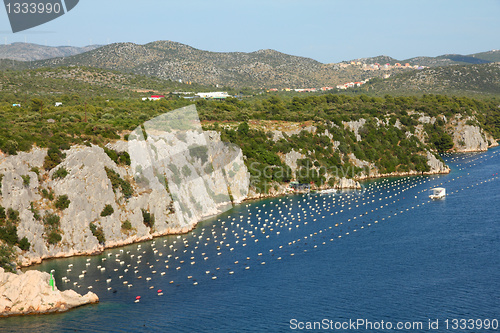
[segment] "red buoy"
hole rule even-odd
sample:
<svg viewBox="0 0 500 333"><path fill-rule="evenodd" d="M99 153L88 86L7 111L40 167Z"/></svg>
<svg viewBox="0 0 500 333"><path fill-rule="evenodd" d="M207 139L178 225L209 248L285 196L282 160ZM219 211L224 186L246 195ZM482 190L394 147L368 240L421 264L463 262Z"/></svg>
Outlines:
<svg viewBox="0 0 500 333"><path fill-rule="evenodd" d="M141 297L142 296L136 296L136 300L139 300Z"/></svg>
<svg viewBox="0 0 500 333"><path fill-rule="evenodd" d="M156 292L161 293L163 291L160 289Z"/></svg>

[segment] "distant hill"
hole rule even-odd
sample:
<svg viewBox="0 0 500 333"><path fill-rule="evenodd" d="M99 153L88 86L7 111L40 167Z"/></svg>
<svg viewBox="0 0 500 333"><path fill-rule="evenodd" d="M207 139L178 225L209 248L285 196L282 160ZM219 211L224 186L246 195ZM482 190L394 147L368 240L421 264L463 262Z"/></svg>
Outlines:
<svg viewBox="0 0 500 333"><path fill-rule="evenodd" d="M364 63L367 64L373 64L377 63L381 65L387 64L388 63L392 65L401 61L398 60L389 56L383 55L380 56L354 59L355 60L346 61L346 63L350 63L351 61Z"/></svg>
<svg viewBox="0 0 500 333"><path fill-rule="evenodd" d="M438 67L454 65L473 64L480 64L491 63L491 61L479 58L472 55L468 56L456 54L448 54L435 57L418 57L402 60L403 62L407 62L411 64L417 64L421 66L432 67Z"/></svg>
<svg viewBox="0 0 500 333"><path fill-rule="evenodd" d="M14 70L0 71L0 90L4 99L6 96L15 97L31 98L35 96L51 96L57 98L60 94L90 96L107 96L107 98L121 98L147 96L152 93L159 94L165 94L175 91L207 91L207 87L196 85L189 85L153 77L144 76L108 70L74 66L70 67L46 68L31 70Z"/></svg>
<svg viewBox="0 0 500 333"><path fill-rule="evenodd" d="M468 55L471 57L477 58L479 59L486 60L492 62L500 62L500 50L493 50L485 52L484 52Z"/></svg>
<svg viewBox="0 0 500 333"><path fill-rule="evenodd" d="M423 56L400 60L387 56L379 56L375 57L354 59L355 62L359 61L368 64L376 64L374 63L384 64L388 63L392 65L396 63L409 63L412 65L416 65L430 67L440 67L453 65L476 64L482 64L500 61L500 50L493 50L485 52L467 55L453 54L448 54L435 57L429 57Z"/></svg>
<svg viewBox="0 0 500 333"><path fill-rule="evenodd" d="M273 50L261 50L249 53L237 52L213 52L201 50L180 43L169 41L159 41L143 45L139 45L131 43L120 43L109 45L84 53L69 57L45 60L32 63L32 67L86 66L116 70L157 77L174 81L195 82L204 85L217 86L264 88L293 88L318 87L337 84L353 80L360 80L374 75L365 72L358 68L340 69L339 64L323 64L313 59L289 55Z"/></svg>
<svg viewBox="0 0 500 333"><path fill-rule="evenodd" d="M9 70L19 70L28 69L31 63L27 62L7 59L0 59L0 71Z"/></svg>
<svg viewBox="0 0 500 333"><path fill-rule="evenodd" d="M487 94L496 95L500 95L500 63L493 63L489 64L462 65L439 67L435 67L393 75L389 78L384 80L375 79L362 88L369 92L382 95L387 94L399 95L420 94L446 94L469 95Z"/></svg>
<svg viewBox="0 0 500 333"><path fill-rule="evenodd" d="M0 45L0 59L8 59L22 61L32 61L41 60L59 57L66 57L86 52L101 47L101 45L93 45L82 47L62 46L56 47L48 46L44 46L36 44L24 43L14 43L6 45Z"/></svg>
<svg viewBox="0 0 500 333"><path fill-rule="evenodd" d="M403 60L399 60L385 55L369 58L356 59L353 66L350 61L334 64L324 64L309 58L290 55L268 49L248 53L242 52L214 52L202 50L183 44L171 41L157 41L143 45L131 43L119 43L102 46L91 46L84 48L61 47L55 48L31 44L16 43L4 47L10 47L9 53L12 57L33 59L43 57L51 57L47 59L21 62L13 60L0 60L0 70L12 69L16 70L29 68L84 67L98 68L151 77L174 82L191 83L214 89L241 88L246 87L259 89L280 88L316 88L328 86L334 87L339 84L360 81L369 78L380 78L387 74L411 76L415 69L409 68L392 67L387 70L372 70L363 64L394 64L398 63L431 67L441 67L467 65L481 65L500 60L500 52L496 50L468 55L449 54L436 57L419 57ZM0 45L0 59L2 53Z"/></svg>

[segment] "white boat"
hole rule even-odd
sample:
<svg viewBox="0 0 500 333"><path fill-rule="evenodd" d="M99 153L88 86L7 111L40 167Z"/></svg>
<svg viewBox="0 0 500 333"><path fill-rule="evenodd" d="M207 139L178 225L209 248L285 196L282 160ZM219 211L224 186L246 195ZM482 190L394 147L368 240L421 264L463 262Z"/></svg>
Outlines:
<svg viewBox="0 0 500 333"><path fill-rule="evenodd" d="M434 200L436 200L444 198L446 195L446 190L445 188L437 187L430 190L433 193L428 197Z"/></svg>

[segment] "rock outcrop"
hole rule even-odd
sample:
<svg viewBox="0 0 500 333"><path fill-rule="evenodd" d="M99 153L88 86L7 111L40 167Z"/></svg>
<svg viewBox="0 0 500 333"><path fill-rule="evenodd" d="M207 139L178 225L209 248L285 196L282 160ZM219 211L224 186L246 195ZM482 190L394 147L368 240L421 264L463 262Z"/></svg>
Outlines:
<svg viewBox="0 0 500 333"><path fill-rule="evenodd" d="M339 181L335 186L335 188L342 189L360 189L361 187L360 183L357 181L356 180L343 177Z"/></svg>
<svg viewBox="0 0 500 333"><path fill-rule="evenodd" d="M156 187L148 186L136 181L135 166L117 165L99 146L74 146L64 152L67 156L57 167L48 172L44 171L42 165L48 150L35 148L30 153L20 153L16 156L8 156L0 160L0 172L3 176L0 200L0 205L6 209L11 208L19 211L20 220L17 226L17 232L20 239L26 237L31 244L30 250L22 253L17 259L23 266L37 263L46 258L99 253L106 248L124 245L162 235L176 233L184 233L190 230L203 218L223 211L222 203L231 208L233 198L234 203L238 203L247 198L250 178L240 148L223 144L218 133L207 133L207 144L213 151L208 181L202 178L196 179L182 172L178 175L180 184L188 184L182 192L188 207L173 206L174 201L164 184ZM43 217L55 213L60 219L59 229L62 239L54 244L48 243L48 231ZM121 188L114 185L108 174L109 170L115 173L124 181L130 183L134 193L128 199L122 192ZM70 203L66 209L55 208L55 198L66 195ZM103 232L104 240L99 240L90 228L90 223ZM144 221L145 211L154 217L154 226L148 226ZM185 211L191 213L190 219L180 220L177 212ZM61 178L53 177L54 173L63 168L69 173ZM107 216L101 215L106 205L110 205L113 212ZM207 195L196 195L197 202L192 195L202 188L207 191ZM50 200L41 195L43 191L52 192L54 199ZM123 142L118 141L110 147L123 149ZM187 159L192 158L190 150L182 152ZM208 164L199 164L200 169L207 170ZM30 178L29 185L23 181L27 174ZM158 145L157 151L162 154L162 146ZM222 192L226 193L225 197L219 196ZM124 221L129 224L124 228Z"/></svg>
<svg viewBox="0 0 500 333"><path fill-rule="evenodd" d="M357 141L361 141L361 137L359 134L359 130L365 125L366 121L366 119L362 118L357 121L355 121L343 122L344 126L350 129L355 135Z"/></svg>
<svg viewBox="0 0 500 333"><path fill-rule="evenodd" d="M434 174L442 174L449 173L450 169L443 161L438 159L435 155L428 151L427 154L427 160L428 158L427 164L429 165L430 169L431 170L427 173Z"/></svg>
<svg viewBox="0 0 500 333"><path fill-rule="evenodd" d="M3 268L0 268L0 317L19 315L40 314L66 311L72 308L88 304L100 302L96 294L89 291L86 295L81 295L72 290L59 291L54 282L54 288L49 284L50 277L49 273L32 270L19 274L5 272Z"/></svg>
<svg viewBox="0 0 500 333"><path fill-rule="evenodd" d="M296 174L297 166L297 160L305 158L305 155L292 149L291 151L287 153L284 157L284 162L289 166L294 176Z"/></svg>
<svg viewBox="0 0 500 333"><path fill-rule="evenodd" d="M129 168L116 165L100 147L73 146L65 152L66 156L62 163L48 173L42 171L43 157L46 151L40 156L40 149L35 149L30 153L26 153L27 159L11 156L11 163L0 163L4 175L3 186L5 190L0 200L2 206L20 211L20 222L18 226L18 237L26 237L31 244L30 251L20 258L23 264L29 264L44 258L93 253L100 251L105 245L123 241L127 239L132 242L136 239L147 237L157 231L172 230L176 222L168 217L167 209L171 198L154 191L137 193L129 199L125 198L119 189L115 191L105 169L107 168L117 173L121 178L131 180L132 176ZM44 226L43 217L49 214L56 214L60 219L61 241L51 245L47 243L47 231ZM70 203L66 209L60 211L54 207L54 202L41 196L42 190L53 191L55 197L67 195ZM150 211L156 217L155 230L146 227L143 222L142 210ZM89 228L90 222L102 228L106 242L101 245ZM65 168L68 173L66 177L53 179L53 174L60 168ZM109 204L114 212L109 216L101 216L104 207ZM132 229L126 233L122 229L122 222L127 220L130 222ZM29 186L24 185L21 176L28 173L31 180ZM33 172L26 172L34 167L39 168L40 176ZM40 218L35 217L32 205Z"/></svg>
<svg viewBox="0 0 500 333"><path fill-rule="evenodd" d="M231 208L233 202L240 202L247 196L249 184L249 174L244 163L243 156L240 148L232 144L220 142L220 134L213 132L206 132L202 131L194 105L163 114L144 123L145 133L141 127L137 127L129 137L129 152L131 156L131 168L134 172L134 177L144 179L142 189L156 191L172 198L173 213L179 226L194 225L204 218L220 213ZM167 184L164 179L169 179Z"/></svg>
<svg viewBox="0 0 500 333"><path fill-rule="evenodd" d="M490 147L499 145L490 135L486 133L477 125L470 124L469 122L472 118L468 118L462 119L458 117L450 121L451 133L455 147L455 151L463 152L486 151Z"/></svg>

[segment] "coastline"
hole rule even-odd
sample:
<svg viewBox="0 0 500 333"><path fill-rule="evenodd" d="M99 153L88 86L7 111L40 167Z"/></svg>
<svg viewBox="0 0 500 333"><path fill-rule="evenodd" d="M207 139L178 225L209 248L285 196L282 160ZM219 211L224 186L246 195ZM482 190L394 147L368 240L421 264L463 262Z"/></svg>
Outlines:
<svg viewBox="0 0 500 333"><path fill-rule="evenodd" d="M183 227L168 228L162 232L156 232L142 237L134 236L129 237L121 241L110 242L105 245L101 245L89 251L74 251L57 253L56 255L46 255L39 257L25 258L19 263L17 263L17 269L21 269L40 264L45 260L74 257L79 256L88 256L101 254L106 250L143 242L151 240L160 237L171 235L182 235L190 232L197 227L197 225L207 219L218 215L205 216L198 221ZM427 175L449 174L451 170L446 164L444 169L437 170L426 172L413 171L403 172L396 172L385 174L376 174L360 176L352 178L353 181L359 183L360 182L391 177L399 177ZM287 190L287 187L282 184L280 190L276 191L274 189L269 193L255 193L251 196L248 196L234 205L238 205L250 201L254 201L280 197L292 194L306 193L310 191L301 191L291 192ZM462 153L485 152L492 148L500 146L499 141L495 141L485 150L463 151L453 151L452 154ZM341 189L360 189L361 186L357 187L353 186L339 188L335 186L331 187L327 185L322 185L315 190L321 190L334 188Z"/></svg>
<svg viewBox="0 0 500 333"><path fill-rule="evenodd" d="M17 269L24 268L40 264L45 260L65 258L81 256L89 256L101 254L106 250L143 242L151 240L155 238L171 235L179 235L186 234L193 230L199 223L206 219L202 219L202 220L187 226L180 228L169 228L163 232L156 232L143 237L132 236L122 241L112 242L105 245L100 245L96 248L88 251L80 251L62 252L55 255L50 255L32 258L26 258L16 267Z"/></svg>
<svg viewBox="0 0 500 333"><path fill-rule="evenodd" d="M42 254L30 253L19 255L17 264L19 268L40 264L42 260L99 254L108 249L134 244L150 240L154 238L168 235L185 234L194 229L198 223L214 215L199 216L199 221L194 221L181 227L164 224L158 227L159 232L152 232L140 223L140 218L134 217L137 228L142 227L141 233L131 236L118 229L112 232L120 235L102 245L95 241L91 246L81 247L70 246L47 253ZM80 192L75 191L75 187L68 187L68 183L62 183L52 179L47 186L59 187L58 192L71 194L70 199L75 202L79 202L78 193L85 195L90 188L93 193L100 194L101 182L107 176L103 170L98 178L90 171L91 167L102 168L102 164L106 167L115 167L125 178L128 174L129 170L115 166L102 149L93 147L71 150L71 154L62 166L71 170L80 165L80 169L85 171L78 171L79 178L75 182ZM361 189L360 181L390 177L399 177L440 174L446 174L451 171L445 164L432 153L427 151L427 164L431 167L429 172L410 171L379 174L374 165L363 161L353 160L356 167L363 167L365 171L352 178L342 178L336 177L336 183L333 188L340 189ZM258 193L251 189L244 198L242 197L234 201L233 204L238 204L244 201L278 197L293 193L302 193L290 189L287 183L271 183L267 193ZM167 200L159 195L155 195L153 204L151 196L137 199L133 206L129 207L130 212L138 206L142 209L151 209L160 215L163 211L156 207ZM34 165L41 165L45 154L44 150L37 150L30 154L26 154L21 159L19 167L27 168L21 163L28 158L36 158ZM28 200L34 200L29 196L39 185L33 172L29 191L19 192ZM108 193L102 193L100 200L112 202L116 194L107 185ZM97 155L101 164L95 162L82 169L81 159L87 159L91 154L94 160ZM78 206L71 206L73 209L67 219L75 218L87 206L82 205ZM494 141L487 146L483 146L476 151L486 151L490 148L498 145L498 141ZM312 186L312 190L320 190L332 188L327 183L319 186ZM81 227L82 223L86 223L85 217L78 220L74 225ZM101 201L88 199L97 208ZM82 237L74 237L77 242L82 242ZM87 180L89 176L93 181L89 184ZM115 225L120 220L115 218ZM89 232L83 226L83 231ZM26 169L25 173L29 173L29 169ZM218 215L217 211L210 211ZM149 208L150 204L155 208ZM470 152L468 148L465 152Z"/></svg>
<svg viewBox="0 0 500 333"><path fill-rule="evenodd" d="M133 236L121 241L110 242L105 245L99 245L98 247L88 251L74 251L57 253L56 255L48 255L40 257L30 258L25 258L16 268L21 269L40 264L45 260L83 256L89 256L98 255L109 249L117 248L147 241L164 236L175 235L182 235L187 234L196 228L198 224L208 219L218 215L206 216L198 221L183 227L169 228L162 232L157 232L141 237ZM358 177L352 179L359 184L359 181L367 181L373 179L378 179L390 177L400 177L424 175L428 175L447 174L451 172L448 167L445 171L440 171L420 172L416 171L402 172L395 172L387 174L381 174ZM270 198L276 198L292 194L308 193L310 191L304 191L290 192L286 190L286 186L281 186L284 190L266 194L260 193L256 197L255 195L247 197L234 205L239 205L245 202L252 201L262 200ZM318 187L319 190L335 188L339 188L335 186L331 187L327 185ZM358 189L362 187L341 187L341 189Z"/></svg>
<svg viewBox="0 0 500 333"><path fill-rule="evenodd" d="M142 237L137 237L133 236L118 242L112 242L93 251L81 252L60 253L55 256L42 258L37 262L33 262L25 267L37 264L47 259L65 258L75 256L94 255L99 254L108 249L119 247L151 240L155 238L170 235L187 234L195 228L197 227L198 223L202 222L209 218L213 217L218 215L207 216L201 219L197 222L185 227L179 228L170 228L162 232L158 232ZM50 308L39 311L34 311L31 308L29 311L5 314L1 314L0 317L23 316L28 315L51 314L65 312L78 307L88 304L97 303L94 301L87 301L81 304L68 306L62 303L58 303ZM447 174L451 172L451 168L447 168L445 172L437 171L424 173L412 171L412 172L381 174L373 175L369 177L361 177L355 178L361 181L366 181L370 179L378 179L388 177L400 177L411 176L428 175ZM252 200L257 200L276 197L280 197L289 194L297 194L297 192L293 193L288 193L273 194L266 194L256 198L247 198L238 203L238 205ZM80 296L80 298L84 298L88 295Z"/></svg>

